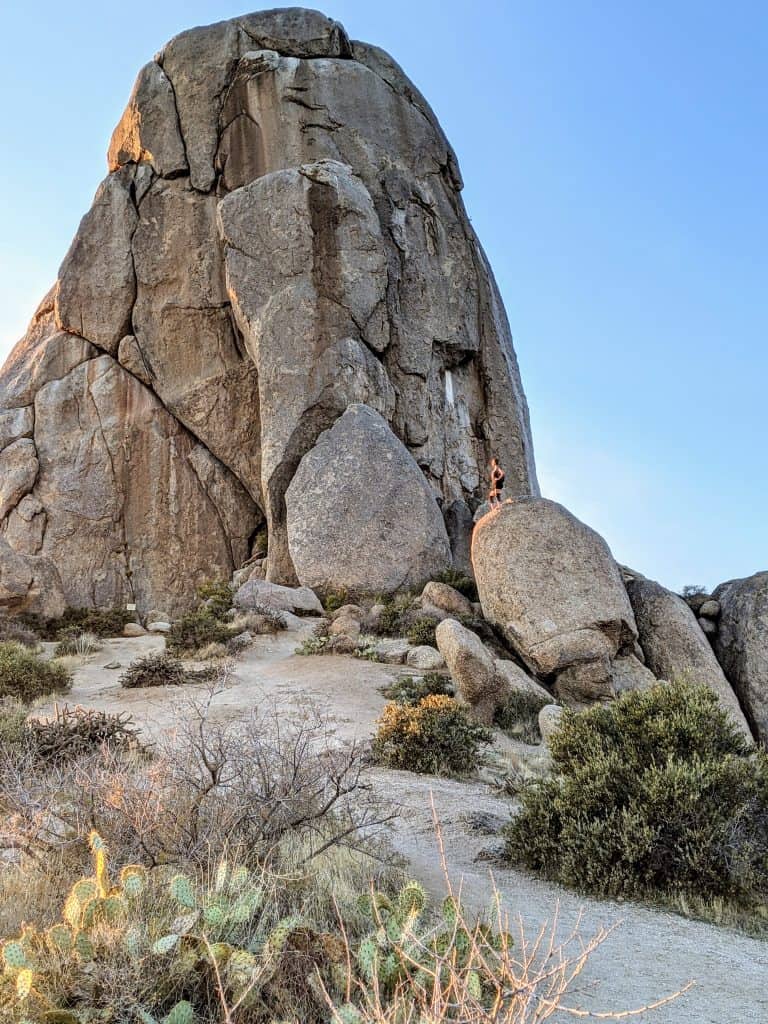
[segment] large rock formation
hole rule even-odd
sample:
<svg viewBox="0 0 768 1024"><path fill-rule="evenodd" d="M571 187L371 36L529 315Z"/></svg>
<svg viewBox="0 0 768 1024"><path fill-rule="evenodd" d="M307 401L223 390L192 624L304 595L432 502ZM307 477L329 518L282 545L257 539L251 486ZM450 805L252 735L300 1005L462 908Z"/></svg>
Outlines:
<svg viewBox="0 0 768 1024"><path fill-rule="evenodd" d="M480 495L482 468L492 453L500 455L511 494L537 494L527 410L506 317L489 267L464 211L456 159L427 102L390 57L374 46L349 40L341 26L315 11L268 10L180 34L142 71L109 147L109 172L62 265L58 280L0 375L0 447L3 459L0 535L16 550L48 558L58 567L67 602L80 605L136 602L141 612L156 604L172 612L185 605L202 577L227 576L248 556L251 536L266 518L270 533L268 578L285 584L298 581L288 541L285 495L300 462L351 403L362 402L379 412L436 497L455 510ZM463 544L453 515L451 541L458 554ZM362 538L347 534L352 549Z"/></svg>
<svg viewBox="0 0 768 1024"><path fill-rule="evenodd" d="M476 526L472 546L472 557L483 614L499 628L529 669L541 678L553 683L560 698L574 704L613 697L612 662L619 656L632 653L637 634L633 612L618 568L605 541L559 504L545 499L527 498L507 501L483 517Z"/></svg>
<svg viewBox="0 0 768 1024"><path fill-rule="evenodd" d="M713 596L720 606L720 615L714 645L719 661L737 693L758 738L764 745L768 746L768 572L760 572L748 578L730 581L719 586Z"/></svg>
<svg viewBox="0 0 768 1024"><path fill-rule="evenodd" d="M655 582L637 574L627 574L626 584L638 627L640 644L645 655L647 665L657 677L672 682L680 680L706 685L715 692L741 729L751 735L739 702L694 614L684 600Z"/></svg>

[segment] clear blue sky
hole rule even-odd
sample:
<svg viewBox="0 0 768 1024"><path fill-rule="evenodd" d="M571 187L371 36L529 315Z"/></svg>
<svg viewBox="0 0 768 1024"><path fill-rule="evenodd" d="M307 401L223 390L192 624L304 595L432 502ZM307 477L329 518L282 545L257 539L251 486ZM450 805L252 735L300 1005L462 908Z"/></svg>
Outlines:
<svg viewBox="0 0 768 1024"><path fill-rule="evenodd" d="M688 582L708 585L768 567L768 456L766 420L768 376L768 3L667 0L508 0L504 2L326 0L324 11L343 22L351 35L382 45L396 57L430 100L460 158L468 210L491 259L507 306L531 411L543 493L561 501L606 536L617 558L677 589ZM47 288L103 173L108 138L127 100L137 69L182 28L240 14L248 8L232 3L133 0L128 4L4 0L0 96L3 156L0 167L0 358L5 356Z"/></svg>

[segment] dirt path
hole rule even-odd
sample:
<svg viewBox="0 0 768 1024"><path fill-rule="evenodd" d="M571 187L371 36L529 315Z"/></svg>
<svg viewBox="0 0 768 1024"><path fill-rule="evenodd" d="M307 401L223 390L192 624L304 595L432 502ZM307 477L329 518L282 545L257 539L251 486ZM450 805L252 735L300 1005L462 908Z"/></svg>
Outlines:
<svg viewBox="0 0 768 1024"><path fill-rule="evenodd" d="M465 902L478 911L488 905L492 877L512 917L521 916L529 935L558 913L560 934L567 935L581 915L581 932L588 937L599 927L623 922L592 957L570 1004L596 1011L631 1009L674 991L693 978L697 985L678 1001L655 1012L631 1019L666 1024L760 1024L768 1022L768 944L725 930L633 904L590 900L482 858L494 857L500 842L490 829L509 817L510 803L488 786L376 769L370 776L380 794L400 806L402 814L392 835L393 846L412 863L413 872L436 896L444 892L431 806L435 806L441 824L449 870L454 881L461 880ZM404 670L347 657L301 657L294 654L300 631L262 638L236 662L228 688L213 699L216 713L230 718L266 698L280 702L308 696L331 711L340 738L368 737L385 701L378 689ZM174 728L182 708L178 689L122 690L117 682L121 671L104 667L115 660L124 667L137 656L163 647L160 637L108 641L104 649L75 671L75 683L67 703L129 713L152 736ZM40 715L54 710L50 704L39 709Z"/></svg>

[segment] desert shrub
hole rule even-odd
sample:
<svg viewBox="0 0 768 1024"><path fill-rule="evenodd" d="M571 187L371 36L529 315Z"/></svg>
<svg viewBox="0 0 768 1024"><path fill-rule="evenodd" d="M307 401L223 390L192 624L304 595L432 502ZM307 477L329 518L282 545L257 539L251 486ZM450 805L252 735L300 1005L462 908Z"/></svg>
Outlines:
<svg viewBox="0 0 768 1024"><path fill-rule="evenodd" d="M231 621L231 627L234 633L248 631L258 635L271 634L287 629L287 621L283 612L267 604L255 603L252 609L237 616Z"/></svg>
<svg viewBox="0 0 768 1024"><path fill-rule="evenodd" d="M184 653L193 652L214 643L225 643L232 634L231 628L221 622L205 609L199 609L187 613L180 619L172 624L171 629L167 636L167 649L173 653Z"/></svg>
<svg viewBox="0 0 768 1024"><path fill-rule="evenodd" d="M452 587L472 602L478 601L478 594L475 582L472 578L459 570L454 568L450 568L445 570L434 578L435 582L443 583Z"/></svg>
<svg viewBox="0 0 768 1024"><path fill-rule="evenodd" d="M373 753L377 762L386 767L428 774L468 774L477 768L480 748L491 741L491 732L470 719L465 708L454 699L439 694L423 697L415 706L390 702L384 708L373 743Z"/></svg>
<svg viewBox="0 0 768 1024"><path fill-rule="evenodd" d="M212 580L200 585L197 589L197 594L201 607L208 611L213 617L219 620L223 620L228 612L232 607L233 591L232 585L228 581Z"/></svg>
<svg viewBox="0 0 768 1024"><path fill-rule="evenodd" d="M347 590L331 590L325 595L324 604L325 611L330 615L346 604L350 603L349 595Z"/></svg>
<svg viewBox="0 0 768 1024"><path fill-rule="evenodd" d="M380 691L388 700L405 705L416 705L426 696L437 694L441 695L454 696L454 688L449 675L437 672L431 672L424 675L415 677L407 675L398 678Z"/></svg>
<svg viewBox="0 0 768 1024"><path fill-rule="evenodd" d="M25 726L27 715L27 709L16 701L5 699L0 701L0 748L9 751L19 750L23 746L25 738Z"/></svg>
<svg viewBox="0 0 768 1024"><path fill-rule="evenodd" d="M394 595L386 595L376 602L383 605L383 610L375 626L376 635L386 637L396 637L405 636L409 623L414 616L412 611L415 603L414 595L407 593Z"/></svg>
<svg viewBox="0 0 768 1024"><path fill-rule="evenodd" d="M182 662L164 652L156 652L147 655L133 662L120 677L119 682L123 688L135 688L184 685L185 683L196 682L211 678L212 669L191 670L185 667Z"/></svg>
<svg viewBox="0 0 768 1024"><path fill-rule="evenodd" d="M436 634L436 628L440 620L432 616L421 616L411 621L407 628L407 638L413 645L425 645L437 647Z"/></svg>
<svg viewBox="0 0 768 1024"><path fill-rule="evenodd" d="M9 642L18 643L30 648L35 649L39 646L39 638L37 634L20 620L0 614L0 643Z"/></svg>
<svg viewBox="0 0 768 1024"><path fill-rule="evenodd" d="M63 693L70 689L72 681L71 675L64 666L56 662L46 662L27 648L17 643L0 643L0 697L10 697L29 704L38 698L55 693Z"/></svg>
<svg viewBox="0 0 768 1024"><path fill-rule="evenodd" d="M56 645L54 652L55 657L62 657L71 656L86 657L102 649L102 646L94 633L81 632L78 628L60 631L60 639Z"/></svg>
<svg viewBox="0 0 768 1024"><path fill-rule="evenodd" d="M549 700L534 693L514 692L509 695L502 706L498 708L494 716L494 724L505 733L514 738L530 744L541 743L541 735L538 724L538 714L545 705L554 702L554 698Z"/></svg>
<svg viewBox="0 0 768 1024"><path fill-rule="evenodd" d="M135 620L135 613L119 607L111 609L67 608L61 617L53 619L44 619L36 615L25 615L20 617L25 624L39 634L42 639L51 641L65 638L74 631L91 633L100 638L105 638L121 636L125 625Z"/></svg>
<svg viewBox="0 0 768 1024"><path fill-rule="evenodd" d="M688 893L708 897L722 897L749 904L768 895L768 754L753 751L708 688L675 683L625 695L611 705L594 707L580 714L566 712L562 726L550 741L555 775L524 790L522 811L507 828L507 854L510 859L575 888L616 896L667 897Z"/></svg>
<svg viewBox="0 0 768 1024"><path fill-rule="evenodd" d="M0 848L21 849L37 860L51 862L63 857L72 870L82 871L85 840L89 829L95 826L121 860L137 860L149 867L167 863L202 870L209 857L221 857L229 847L237 849L246 864L280 863L283 843L302 844L302 858L292 857L292 868L306 872L335 846L349 844L365 849L392 815L381 807L364 778L367 753L361 744L338 744L330 723L313 705L261 707L232 721L218 721L209 714L219 688L185 701L178 727L160 738L149 756L104 745L80 758L43 763L29 750L0 752ZM366 836L365 844L351 843L358 830Z"/></svg>

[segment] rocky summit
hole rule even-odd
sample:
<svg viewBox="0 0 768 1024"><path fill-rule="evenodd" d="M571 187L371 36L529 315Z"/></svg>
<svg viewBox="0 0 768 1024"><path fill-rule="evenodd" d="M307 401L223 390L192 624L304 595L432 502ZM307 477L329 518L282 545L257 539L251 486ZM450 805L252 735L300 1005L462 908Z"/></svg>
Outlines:
<svg viewBox="0 0 768 1024"><path fill-rule="evenodd" d="M374 619L391 616L375 656L419 667L448 665L458 696L486 723L511 699L582 707L683 677L710 686L741 730L768 742L768 573L724 584L714 593L685 601L634 571L619 567L604 540L560 505L539 496L526 403L505 312L488 263L465 213L458 162L427 101L390 56L371 44L350 40L342 26L317 12L290 8L260 12L181 33L142 69L109 145L108 170L51 287L0 374L0 610L57 618L67 609L135 607L142 622L165 626L192 606L203 581L232 579L238 608L257 613L266 602L291 615L323 611L317 596L354 600L421 589L421 621L398 622L418 639L414 648L393 632L392 608L346 605L318 643L337 652L357 652ZM505 473L502 501L483 507L494 455ZM468 573L475 577L480 601L473 603L446 583Z"/></svg>
<svg viewBox="0 0 768 1024"><path fill-rule="evenodd" d="M500 455L511 495L538 493L528 416L507 320L489 266L464 210L457 160L428 103L391 57L375 46L349 39L342 26L317 12L291 8L261 12L181 33L142 69L109 146L108 172L64 259L57 279L0 374L0 536L30 566L27 579L57 578L66 604L183 610L201 579L228 576L250 558L256 533L268 529L267 579L281 584L323 581L306 540L321 544L332 513L342 517L363 502L365 517L352 515L344 541L361 552L347 580L344 564L328 576L336 585L359 584L368 536L386 533L396 487L418 478L418 520L407 529L412 569L378 571L375 585L386 590L451 562L440 506L465 525L491 453ZM394 462L372 465L317 503L310 468L323 465L327 486L337 486L328 439L343 435L345 413L352 404L366 406L377 419L377 456L391 453ZM17 584L10 606L48 612L40 587ZM466 549L467 529L455 542Z"/></svg>

